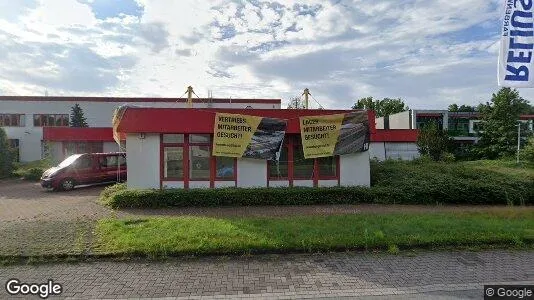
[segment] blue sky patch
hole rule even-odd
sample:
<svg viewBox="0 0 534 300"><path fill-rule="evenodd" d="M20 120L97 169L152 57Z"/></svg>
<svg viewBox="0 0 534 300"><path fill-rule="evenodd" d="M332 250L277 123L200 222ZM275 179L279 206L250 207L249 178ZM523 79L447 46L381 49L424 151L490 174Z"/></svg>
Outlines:
<svg viewBox="0 0 534 300"><path fill-rule="evenodd" d="M104 19L116 17L120 16L121 14L134 16L141 17L144 11L144 7L139 4L134 0L79 0L79 2L89 5L93 11L96 18L100 19Z"/></svg>

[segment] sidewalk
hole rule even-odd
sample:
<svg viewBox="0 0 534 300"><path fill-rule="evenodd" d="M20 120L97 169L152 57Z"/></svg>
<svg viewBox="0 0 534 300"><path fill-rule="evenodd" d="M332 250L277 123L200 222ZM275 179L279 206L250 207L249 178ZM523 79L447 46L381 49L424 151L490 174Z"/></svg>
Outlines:
<svg viewBox="0 0 534 300"><path fill-rule="evenodd" d="M447 298L482 297L484 284L534 284L534 251L486 251L481 252L422 252L413 256L380 254L346 253L303 255L276 255L243 257L176 259L160 262L139 261L135 262L102 262L67 264L24 265L0 267L1 299L8 297L3 285L10 278L17 278L24 282L39 283L52 279L64 286L62 297L111 299L134 298L183 298L206 299L263 298L268 299L319 298L369 296L365 299L389 299L394 295L402 300L417 297L443 299Z"/></svg>

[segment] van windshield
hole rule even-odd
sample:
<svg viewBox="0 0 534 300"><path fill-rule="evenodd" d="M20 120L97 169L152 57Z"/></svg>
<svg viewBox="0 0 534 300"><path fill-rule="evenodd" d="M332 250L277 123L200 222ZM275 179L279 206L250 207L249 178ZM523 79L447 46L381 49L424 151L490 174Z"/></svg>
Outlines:
<svg viewBox="0 0 534 300"><path fill-rule="evenodd" d="M72 155L67 158L58 165L59 168L63 168L68 166L70 165L77 159L82 155L80 154L76 154L78 155Z"/></svg>

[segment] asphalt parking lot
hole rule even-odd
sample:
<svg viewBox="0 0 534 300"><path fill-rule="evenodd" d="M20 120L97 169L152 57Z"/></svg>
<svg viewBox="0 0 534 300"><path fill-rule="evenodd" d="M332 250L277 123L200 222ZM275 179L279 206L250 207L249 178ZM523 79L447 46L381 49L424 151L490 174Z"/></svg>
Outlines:
<svg viewBox="0 0 534 300"><path fill-rule="evenodd" d="M0 222L34 221L39 220L65 220L88 219L94 220L111 214L111 210L97 203L98 197L104 186L94 186L78 188L67 192L54 192L43 189L38 183L25 181L15 179L13 180L4 180L0 181Z"/></svg>

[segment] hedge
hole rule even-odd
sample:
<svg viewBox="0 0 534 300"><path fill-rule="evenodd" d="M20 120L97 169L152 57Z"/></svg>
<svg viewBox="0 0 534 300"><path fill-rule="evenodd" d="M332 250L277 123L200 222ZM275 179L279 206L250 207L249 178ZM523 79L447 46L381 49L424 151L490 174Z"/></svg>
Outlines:
<svg viewBox="0 0 534 300"><path fill-rule="evenodd" d="M517 205L534 204L534 178L530 176L521 176L500 173L489 170L479 170L460 163L385 162L372 164L372 187L292 188L256 188L252 189L236 188L212 189L197 189L185 190L181 189L159 190L126 190L125 185L109 188L102 193L101 201L112 208L151 208L196 206L200 207L219 206L295 205L376 203L387 204L458 204Z"/></svg>

